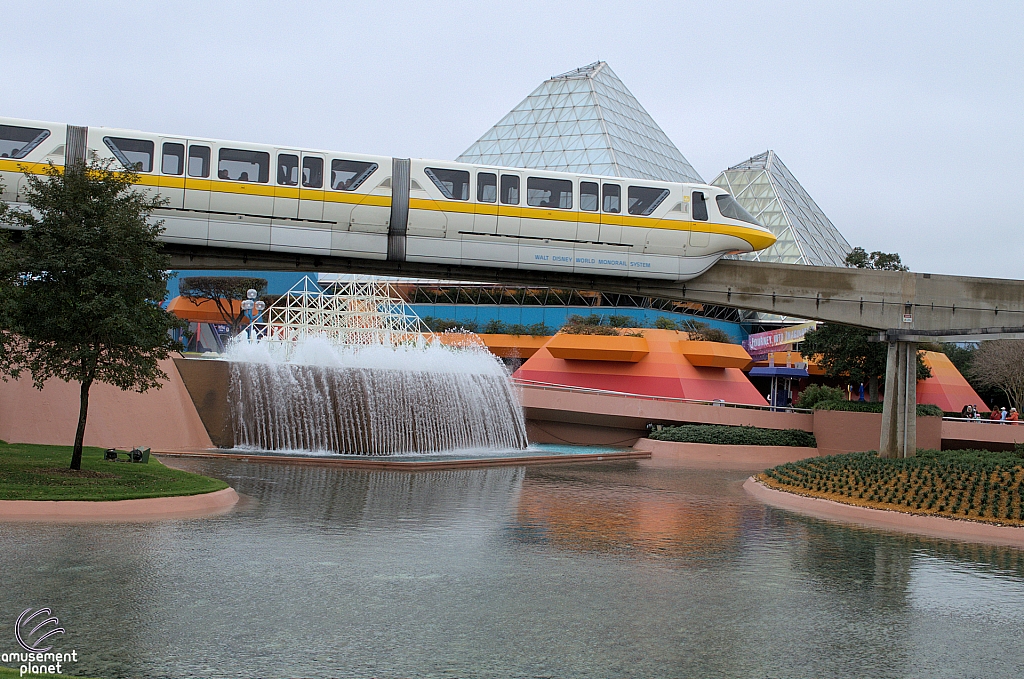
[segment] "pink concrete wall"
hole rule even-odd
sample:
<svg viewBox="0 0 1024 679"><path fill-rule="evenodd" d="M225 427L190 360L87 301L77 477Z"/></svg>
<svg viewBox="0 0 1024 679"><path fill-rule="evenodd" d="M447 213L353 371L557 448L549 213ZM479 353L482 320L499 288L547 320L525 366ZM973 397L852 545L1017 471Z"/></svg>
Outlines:
<svg viewBox="0 0 1024 679"><path fill-rule="evenodd" d="M85 444L90 446L126 448L141 445L164 451L211 448L212 444L173 362L167 359L159 365L168 376L162 388L142 394L122 391L110 385L97 383L91 389ZM0 439L8 442L65 445L73 445L79 411L79 384L54 380L48 381L42 390L36 390L28 378L0 383Z"/></svg>
<svg viewBox="0 0 1024 679"><path fill-rule="evenodd" d="M950 449L963 448L1002 449L1008 450L1013 448L1014 444L1024 442L1024 424L989 424L984 422L974 422L943 420L941 438L947 442L946 447Z"/></svg>
<svg viewBox="0 0 1024 679"><path fill-rule="evenodd" d="M659 441L648 439L640 439L633 448L640 451L651 452L652 457L642 465L656 468L681 467L699 469L717 469L735 471L761 471L778 465L818 456L820 452L814 448L779 446L720 445Z"/></svg>
<svg viewBox="0 0 1024 679"><path fill-rule="evenodd" d="M820 453L826 455L848 452L861 452L879 449L882 417L881 413L863 413L819 410L814 413L814 433ZM941 449L942 419L937 417L917 417L917 433L918 447L926 449Z"/></svg>
<svg viewBox="0 0 1024 679"><path fill-rule="evenodd" d="M813 416L809 413L774 412L759 410L713 406L682 402L664 401L605 394L554 390L525 386L521 388L521 399L528 419L541 419L620 428L644 428L647 422L687 422L754 426L773 429L800 429L809 432L813 430Z"/></svg>

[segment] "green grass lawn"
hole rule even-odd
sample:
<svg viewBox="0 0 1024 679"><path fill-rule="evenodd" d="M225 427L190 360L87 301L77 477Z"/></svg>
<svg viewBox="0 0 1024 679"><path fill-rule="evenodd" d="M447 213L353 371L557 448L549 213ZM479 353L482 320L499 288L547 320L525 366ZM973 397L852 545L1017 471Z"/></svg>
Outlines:
<svg viewBox="0 0 1024 679"><path fill-rule="evenodd" d="M82 500L97 501L193 495L216 491L229 487L223 481L169 468L153 457L145 464L103 461L103 449L88 447L83 450L82 471L75 472L68 469L72 452L71 446L12 444L0 443L0 500Z"/></svg>

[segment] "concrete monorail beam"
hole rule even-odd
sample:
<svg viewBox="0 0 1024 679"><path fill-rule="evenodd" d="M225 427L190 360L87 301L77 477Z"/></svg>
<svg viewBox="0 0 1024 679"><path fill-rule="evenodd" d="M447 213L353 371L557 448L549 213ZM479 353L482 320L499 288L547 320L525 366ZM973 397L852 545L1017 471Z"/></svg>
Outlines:
<svg viewBox="0 0 1024 679"><path fill-rule="evenodd" d="M722 260L701 276L683 283L658 280L509 269L307 255L167 244L173 267L188 269L230 269L349 273L553 287L639 295L716 305L832 322L891 332L888 341L925 341L970 335L978 339L1024 333L1024 281L934 274Z"/></svg>

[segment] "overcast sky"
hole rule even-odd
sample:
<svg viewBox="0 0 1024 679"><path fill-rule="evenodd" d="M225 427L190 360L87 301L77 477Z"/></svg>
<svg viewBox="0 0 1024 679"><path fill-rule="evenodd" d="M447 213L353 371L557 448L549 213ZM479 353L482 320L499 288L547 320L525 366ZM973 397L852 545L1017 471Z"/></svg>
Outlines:
<svg viewBox="0 0 1024 679"><path fill-rule="evenodd" d="M766 149L773 148L852 245L900 253L913 270L1024 279L1024 3L863 2L416 2L91 2L3 1L1 116L378 154L449 159L459 154L549 76L604 59L708 182L723 169Z"/></svg>

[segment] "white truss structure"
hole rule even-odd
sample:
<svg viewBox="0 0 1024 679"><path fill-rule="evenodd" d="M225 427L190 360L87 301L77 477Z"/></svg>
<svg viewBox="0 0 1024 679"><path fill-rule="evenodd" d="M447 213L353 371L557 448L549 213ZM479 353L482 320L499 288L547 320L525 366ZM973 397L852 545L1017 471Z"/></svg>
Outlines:
<svg viewBox="0 0 1024 679"><path fill-rule="evenodd" d="M336 346L360 346L381 345L385 346L418 345L433 339L432 333L406 305L391 285L374 278L362 278L333 282L327 290L306 276L265 311L263 327L259 329L258 336L262 339L291 345L305 338L323 337Z"/></svg>

